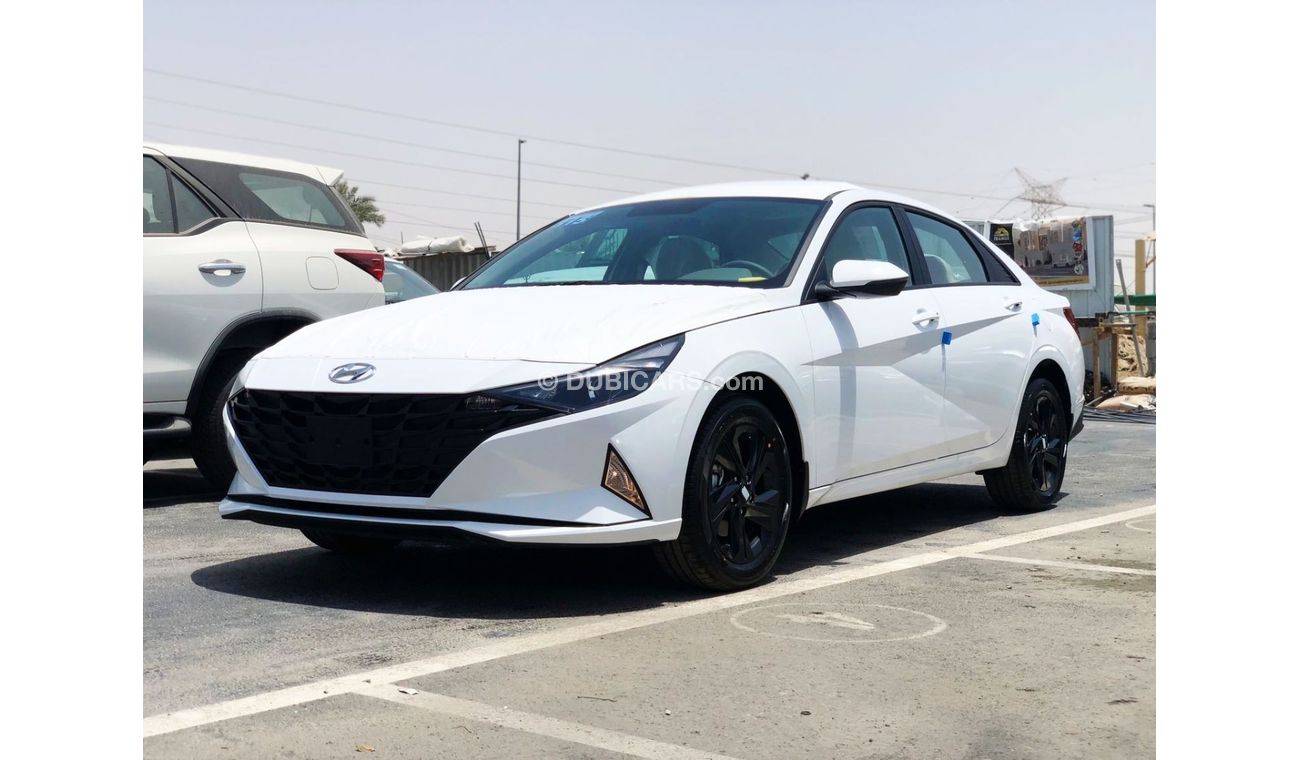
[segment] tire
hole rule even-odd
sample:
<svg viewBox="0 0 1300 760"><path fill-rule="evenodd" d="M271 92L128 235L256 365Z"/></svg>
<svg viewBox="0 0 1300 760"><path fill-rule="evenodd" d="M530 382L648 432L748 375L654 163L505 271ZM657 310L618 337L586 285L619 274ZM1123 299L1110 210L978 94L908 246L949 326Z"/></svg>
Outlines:
<svg viewBox="0 0 1300 760"><path fill-rule="evenodd" d="M985 484L992 499L1005 512L1016 514L1035 512L1050 508L1059 495L1066 471L1070 417L1055 386L1047 379L1039 378L1030 382L1023 398L1008 461L1005 466L984 473Z"/></svg>
<svg viewBox="0 0 1300 760"><path fill-rule="evenodd" d="M676 541L655 545L654 552L661 567L678 581L715 591L732 591L755 585L768 577L778 558L789 530L794 502L792 491L795 481L784 434L774 415L759 401L745 396L725 401L702 421L689 459L683 500L681 533Z"/></svg>
<svg viewBox="0 0 1300 760"><path fill-rule="evenodd" d="M236 469L226 442L222 413L236 377L252 354L242 352L216 358L195 404L195 411L192 421L191 454L199 471L211 485L224 490L228 488L235 475Z"/></svg>
<svg viewBox="0 0 1300 760"><path fill-rule="evenodd" d="M335 553L353 555L377 554L389 551L396 547L401 542L397 539L390 539L355 535L319 530L311 530L305 529L301 531L306 538L318 546Z"/></svg>

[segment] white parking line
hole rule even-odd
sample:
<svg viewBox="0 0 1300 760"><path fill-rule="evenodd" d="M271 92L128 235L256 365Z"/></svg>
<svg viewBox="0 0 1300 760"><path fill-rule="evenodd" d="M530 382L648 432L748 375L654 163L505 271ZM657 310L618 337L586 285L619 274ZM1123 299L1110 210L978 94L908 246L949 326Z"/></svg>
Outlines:
<svg viewBox="0 0 1300 760"><path fill-rule="evenodd" d="M854 565L815 576L781 581L731 594L711 597L675 605L607 616L592 622L492 643L483 646L340 677L313 682L213 704L155 715L144 719L145 738L301 704L345 693L353 693L381 684L388 684L557 646L774 599L928 565L956 558L1134 519L1155 513L1155 504L946 549L927 552L873 564ZM869 552L845 560L869 561Z"/></svg>
<svg viewBox="0 0 1300 760"><path fill-rule="evenodd" d="M402 694L392 684L358 691L359 694L437 713L494 725L582 745L652 760L736 760L728 756L571 722L545 716L432 693Z"/></svg>
<svg viewBox="0 0 1300 760"><path fill-rule="evenodd" d="M1153 570L1076 562L1053 560L1033 559L1002 555L970 553L967 558L992 560L1006 562L1077 570L1155 576L1157 572Z"/></svg>

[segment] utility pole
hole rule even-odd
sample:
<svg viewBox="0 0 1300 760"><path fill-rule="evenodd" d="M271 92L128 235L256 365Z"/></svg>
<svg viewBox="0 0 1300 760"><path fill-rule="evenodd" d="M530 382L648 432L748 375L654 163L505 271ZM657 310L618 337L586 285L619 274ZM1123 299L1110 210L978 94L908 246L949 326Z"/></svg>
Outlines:
<svg viewBox="0 0 1300 760"><path fill-rule="evenodd" d="M1156 233L1156 204L1152 203L1144 203L1143 206L1151 209L1152 222L1151 226L1153 235ZM1156 292L1155 283L1154 254L1151 260L1152 272L1152 293ZM1154 253L1154 236L1152 239L1152 252Z"/></svg>
<svg viewBox="0 0 1300 760"><path fill-rule="evenodd" d="M516 217L516 243L521 237L521 182L522 160L522 145L527 141L523 139L518 139L517 144L517 182Z"/></svg>

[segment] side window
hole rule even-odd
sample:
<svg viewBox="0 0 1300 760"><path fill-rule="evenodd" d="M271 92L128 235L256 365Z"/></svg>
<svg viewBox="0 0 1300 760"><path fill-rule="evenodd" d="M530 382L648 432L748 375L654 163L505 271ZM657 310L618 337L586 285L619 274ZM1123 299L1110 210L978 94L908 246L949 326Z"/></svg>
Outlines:
<svg viewBox="0 0 1300 760"><path fill-rule="evenodd" d="M215 216L206 204L186 185L156 160L148 156L143 156L143 232L147 234L173 234L186 231Z"/></svg>
<svg viewBox="0 0 1300 760"><path fill-rule="evenodd" d="M349 225L340 211L327 196L324 186L289 177L242 170L238 175L240 181L276 216L284 220L331 227L345 228Z"/></svg>
<svg viewBox="0 0 1300 760"><path fill-rule="evenodd" d="M816 276L817 280L828 280L835 264L844 260L872 260L887 261L896 265L909 275L908 284L912 284L912 274L901 235L891 210L883 207L865 207L851 211L840 221L825 246L823 259Z"/></svg>
<svg viewBox="0 0 1300 760"><path fill-rule="evenodd" d="M907 216L914 230L933 284L937 285L975 283L988 283L989 279L980 256L958 228L923 215L908 212Z"/></svg>
<svg viewBox="0 0 1300 760"><path fill-rule="evenodd" d="M304 174L226 163L176 157L176 162L230 206L238 216L246 220L315 226L363 235L362 227L333 188Z"/></svg>
<svg viewBox="0 0 1300 760"><path fill-rule="evenodd" d="M184 232L193 228L215 216L205 203L182 181L174 174L169 173L175 206L175 214L178 232Z"/></svg>
<svg viewBox="0 0 1300 760"><path fill-rule="evenodd" d="M143 160L143 233L148 234L172 233L176 231L167 170L153 158L144 155Z"/></svg>

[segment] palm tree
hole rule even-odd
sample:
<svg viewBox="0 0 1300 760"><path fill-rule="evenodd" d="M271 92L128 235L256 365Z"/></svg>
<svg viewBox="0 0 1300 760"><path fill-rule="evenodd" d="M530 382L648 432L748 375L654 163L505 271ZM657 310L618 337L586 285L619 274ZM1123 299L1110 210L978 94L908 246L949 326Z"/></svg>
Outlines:
<svg viewBox="0 0 1300 760"><path fill-rule="evenodd" d="M386 220L386 216L377 209L374 197L360 195L357 187L349 185L346 181L341 178L334 183L334 188L349 206L360 222L369 223L377 227L382 226Z"/></svg>

